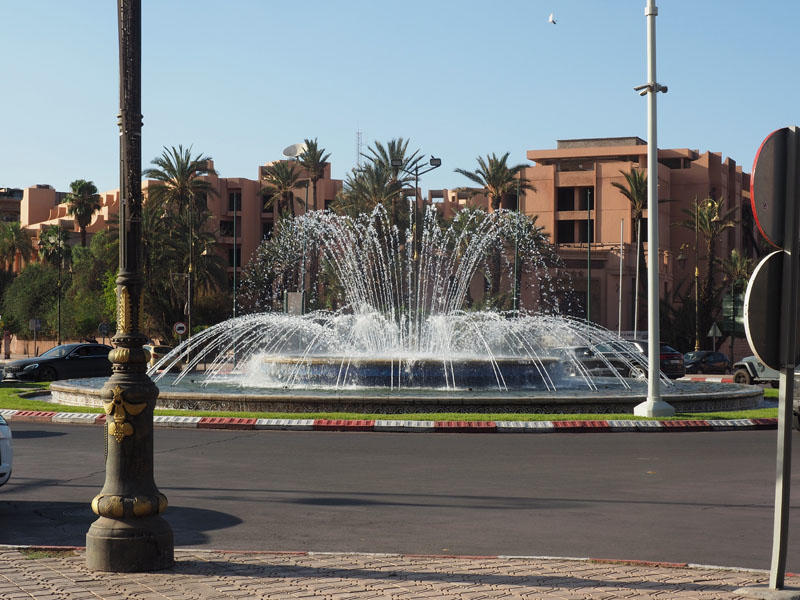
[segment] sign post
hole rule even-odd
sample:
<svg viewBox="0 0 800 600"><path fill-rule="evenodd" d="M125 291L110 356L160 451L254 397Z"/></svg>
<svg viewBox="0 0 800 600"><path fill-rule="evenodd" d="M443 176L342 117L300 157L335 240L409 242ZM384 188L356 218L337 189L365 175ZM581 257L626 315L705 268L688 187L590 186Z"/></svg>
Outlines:
<svg viewBox="0 0 800 600"><path fill-rule="evenodd" d="M796 127L788 127L776 131L765 138L756 156L751 183L751 198L753 213L760 232L770 244L782 249L767 256L759 265L749 281L745 299L745 328L748 341L755 355L766 364L780 371L775 502L772 556L768 590L763 588L743 588L742 592L749 597L800 599L800 590L785 590L784 585L787 552L790 497L792 406L795 366L798 362L796 339L798 290L800 284L800 170L797 163L800 158L800 130Z"/></svg>

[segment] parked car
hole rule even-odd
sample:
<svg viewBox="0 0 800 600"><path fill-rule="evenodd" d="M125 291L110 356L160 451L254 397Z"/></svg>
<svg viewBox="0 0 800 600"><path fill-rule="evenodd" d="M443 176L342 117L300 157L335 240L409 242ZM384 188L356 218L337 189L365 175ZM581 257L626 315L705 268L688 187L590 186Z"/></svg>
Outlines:
<svg viewBox="0 0 800 600"><path fill-rule="evenodd" d="M6 483L10 477L12 469L13 456L12 437L10 428L2 415L0 415L0 486Z"/></svg>
<svg viewBox="0 0 800 600"><path fill-rule="evenodd" d="M693 351L685 354L684 359L686 373L713 374L721 374L728 373L731 367L731 361L726 355L720 352L712 351Z"/></svg>
<svg viewBox="0 0 800 600"><path fill-rule="evenodd" d="M779 372L763 364L754 356L748 356L736 362L733 366L733 378L735 383L752 384L756 383L769 384L776 389L779 384Z"/></svg>
<svg viewBox="0 0 800 600"><path fill-rule="evenodd" d="M630 373L624 376L639 377L646 376L648 345L647 340L617 340L598 344L594 347L596 351L610 357L616 355L624 358L633 365L628 367ZM676 379L685 376L684 357L676 350L663 342L660 345L660 360L659 368L668 378Z"/></svg>
<svg viewBox="0 0 800 600"><path fill-rule="evenodd" d="M150 353L150 359L148 363L148 369L154 367L157 363L174 349L173 346L148 344L142 347ZM180 360L171 369L172 372L179 372L185 364L184 360Z"/></svg>
<svg viewBox="0 0 800 600"><path fill-rule="evenodd" d="M3 380L42 380L47 381L60 379L108 376L112 373L111 363L107 356L113 347L102 344L79 343L72 343L54 347L37 357L12 361L5 366Z"/></svg>

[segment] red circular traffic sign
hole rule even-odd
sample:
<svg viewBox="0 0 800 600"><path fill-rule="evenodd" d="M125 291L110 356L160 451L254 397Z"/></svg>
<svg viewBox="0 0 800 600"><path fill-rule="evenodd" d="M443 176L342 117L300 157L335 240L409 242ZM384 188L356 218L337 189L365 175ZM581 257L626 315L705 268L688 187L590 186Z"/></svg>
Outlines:
<svg viewBox="0 0 800 600"><path fill-rule="evenodd" d="M756 224L763 237L772 245L779 248L783 247L785 235L785 223L787 144L790 137L790 129L786 127L770 133L762 143L755 157L751 179L751 205Z"/></svg>
<svg viewBox="0 0 800 600"><path fill-rule="evenodd" d="M187 330L187 327L185 323L181 322L176 322L173 327L173 329L176 334L180 336L185 334Z"/></svg>

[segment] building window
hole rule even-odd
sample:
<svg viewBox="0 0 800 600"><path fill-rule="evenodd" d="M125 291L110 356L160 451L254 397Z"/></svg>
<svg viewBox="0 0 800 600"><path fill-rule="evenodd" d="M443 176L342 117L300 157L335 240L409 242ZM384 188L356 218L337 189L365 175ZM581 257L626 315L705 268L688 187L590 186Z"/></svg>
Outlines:
<svg viewBox="0 0 800 600"><path fill-rule="evenodd" d="M587 225L587 220L577 221L578 235L578 241L581 243L586 243L588 237L588 241L592 243L594 242L594 219L589 219Z"/></svg>
<svg viewBox="0 0 800 600"><path fill-rule="evenodd" d="M574 211L574 188L570 187L559 187L557 190L557 211Z"/></svg>
<svg viewBox="0 0 800 600"><path fill-rule="evenodd" d="M220 220L220 233L222 237L233 237L234 233L234 224L233 220ZM236 221L236 237L239 238L241 237L241 218L237 216Z"/></svg>
<svg viewBox="0 0 800 600"><path fill-rule="evenodd" d="M237 268L241 266L241 247L236 247L234 255L234 249L232 248L228 249L228 262L229 266L233 267L234 263ZM235 257L235 263L234 262Z"/></svg>
<svg viewBox="0 0 800 600"><path fill-rule="evenodd" d="M569 220L557 221L557 235L556 242L560 244L565 243L575 243L575 221Z"/></svg>
<svg viewBox="0 0 800 600"><path fill-rule="evenodd" d="M262 224L262 238L268 240L271 238L273 230L273 222L267 222Z"/></svg>
<svg viewBox="0 0 800 600"><path fill-rule="evenodd" d="M241 211L242 207L241 205L242 199L241 194L241 190L233 190L229 192L229 203L228 212Z"/></svg>

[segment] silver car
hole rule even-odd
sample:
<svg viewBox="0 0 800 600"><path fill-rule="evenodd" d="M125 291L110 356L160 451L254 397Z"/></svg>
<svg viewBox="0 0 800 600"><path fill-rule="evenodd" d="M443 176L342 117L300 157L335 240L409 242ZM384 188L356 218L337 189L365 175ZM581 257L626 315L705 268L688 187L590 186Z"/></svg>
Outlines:
<svg viewBox="0 0 800 600"><path fill-rule="evenodd" d="M11 475L13 457L12 436L10 428L2 415L0 415L0 486L6 483Z"/></svg>

